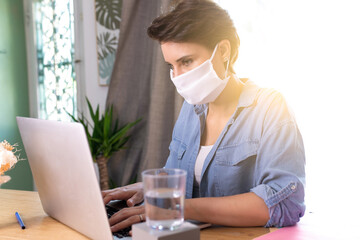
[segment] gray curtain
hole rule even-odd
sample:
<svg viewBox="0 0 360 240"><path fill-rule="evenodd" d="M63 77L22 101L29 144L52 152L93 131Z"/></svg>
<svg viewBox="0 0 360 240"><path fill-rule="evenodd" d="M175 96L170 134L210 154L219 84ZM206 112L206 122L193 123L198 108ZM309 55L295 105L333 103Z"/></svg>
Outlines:
<svg viewBox="0 0 360 240"><path fill-rule="evenodd" d="M127 145L127 149L123 149L113 155L109 162L109 173L112 180L119 186L127 184L133 179L141 180L141 173L144 169L164 167L169 152L168 147L170 143L172 131L174 125L183 101L176 91L169 77L169 69L164 61L159 44L148 37L146 32L153 19L168 8L170 0L124 0L122 8L122 19L120 27L120 36L118 48L107 99L107 105L114 105L114 115L122 125L142 117L141 122L130 131L131 137Z"/></svg>

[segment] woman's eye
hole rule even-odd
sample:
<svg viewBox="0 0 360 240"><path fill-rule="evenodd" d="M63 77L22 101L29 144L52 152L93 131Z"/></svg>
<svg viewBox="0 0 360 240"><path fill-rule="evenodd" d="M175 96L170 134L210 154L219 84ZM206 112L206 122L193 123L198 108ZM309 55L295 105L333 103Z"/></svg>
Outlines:
<svg viewBox="0 0 360 240"><path fill-rule="evenodd" d="M183 60L182 63L184 66L188 66L193 62L192 59L185 59L187 60Z"/></svg>

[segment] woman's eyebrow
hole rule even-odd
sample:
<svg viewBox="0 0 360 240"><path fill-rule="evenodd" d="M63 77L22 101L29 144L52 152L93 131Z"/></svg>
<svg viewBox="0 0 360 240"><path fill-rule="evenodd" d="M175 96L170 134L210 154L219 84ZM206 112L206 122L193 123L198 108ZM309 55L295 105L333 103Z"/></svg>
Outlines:
<svg viewBox="0 0 360 240"><path fill-rule="evenodd" d="M194 55L186 55L176 60L176 62L180 62L185 59L188 58L192 57Z"/></svg>

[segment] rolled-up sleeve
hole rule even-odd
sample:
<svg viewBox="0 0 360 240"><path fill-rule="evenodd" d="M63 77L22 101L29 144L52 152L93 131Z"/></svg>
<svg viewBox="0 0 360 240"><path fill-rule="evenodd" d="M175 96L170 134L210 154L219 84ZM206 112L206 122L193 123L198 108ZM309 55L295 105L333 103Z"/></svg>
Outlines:
<svg viewBox="0 0 360 240"><path fill-rule="evenodd" d="M272 111L269 111L267 118L268 125L264 124L264 132L257 155L256 186L250 190L263 199L269 209L270 218L265 227L282 227L296 224L304 214L305 210L304 198L305 176L305 153L302 138L294 119L288 110L285 102L279 97L273 104Z"/></svg>
<svg viewBox="0 0 360 240"><path fill-rule="evenodd" d="M300 189L298 189L299 184L292 182L286 186L279 191L275 190L268 185L264 184L259 185L250 191L253 192L264 200L266 204L269 209L270 218L265 227L281 227L290 226L296 224L299 220L304 214L305 208L303 201L303 187L304 186L300 185Z"/></svg>

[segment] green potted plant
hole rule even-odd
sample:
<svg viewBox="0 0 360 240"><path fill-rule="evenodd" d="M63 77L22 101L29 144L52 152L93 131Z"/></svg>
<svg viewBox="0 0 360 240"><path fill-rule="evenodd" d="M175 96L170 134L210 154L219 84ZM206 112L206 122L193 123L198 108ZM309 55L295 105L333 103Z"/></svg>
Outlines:
<svg viewBox="0 0 360 240"><path fill-rule="evenodd" d="M100 116L99 109L99 104L97 107L95 112L88 99L86 99L93 125L91 126L88 120L87 121L83 114L77 119L69 113L68 114L75 122L79 122L84 126L93 159L97 163L99 171L100 179L100 186L102 190L109 189L109 178L108 174L107 163L112 154L117 151L123 148L125 144L128 140L130 136L127 134L128 130L140 121L142 119L137 119L136 121L128 123L121 127L118 126L118 121L117 119L113 125L113 120L112 116L113 112L113 105L106 109L104 114ZM89 132L92 130L92 133Z"/></svg>

